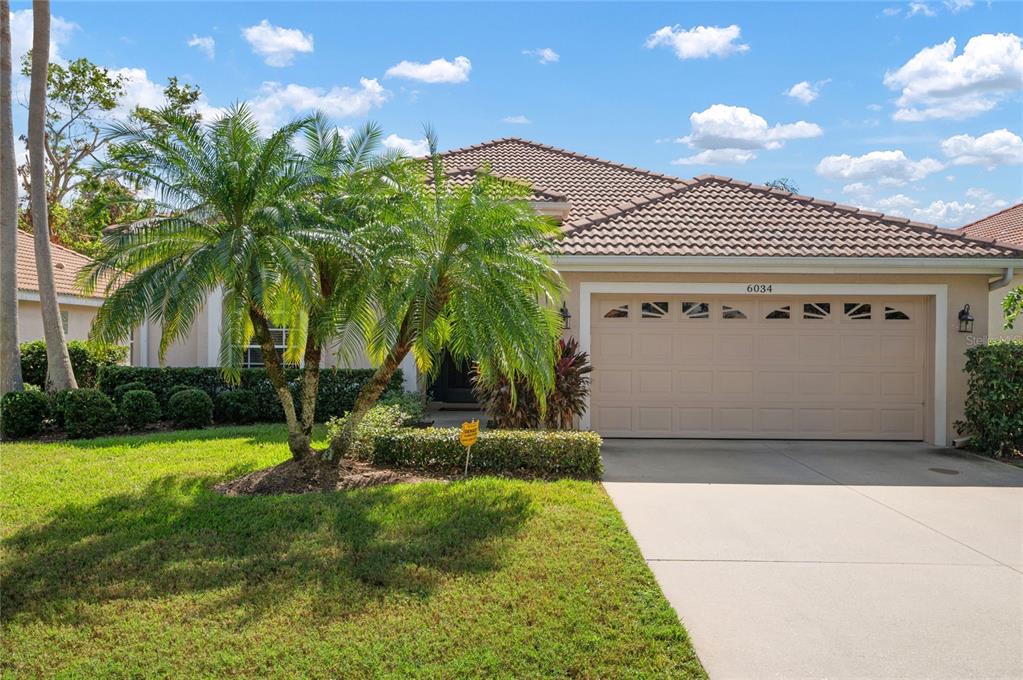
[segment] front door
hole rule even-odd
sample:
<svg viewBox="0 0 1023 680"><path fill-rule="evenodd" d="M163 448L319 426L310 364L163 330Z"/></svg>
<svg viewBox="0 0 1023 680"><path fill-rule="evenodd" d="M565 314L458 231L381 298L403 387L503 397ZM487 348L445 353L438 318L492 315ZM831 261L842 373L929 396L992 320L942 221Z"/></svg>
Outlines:
<svg viewBox="0 0 1023 680"><path fill-rule="evenodd" d="M449 403L468 404L476 404L477 400L472 390L471 371L469 366L454 361L451 356L445 353L440 370L432 388L433 398L437 401Z"/></svg>

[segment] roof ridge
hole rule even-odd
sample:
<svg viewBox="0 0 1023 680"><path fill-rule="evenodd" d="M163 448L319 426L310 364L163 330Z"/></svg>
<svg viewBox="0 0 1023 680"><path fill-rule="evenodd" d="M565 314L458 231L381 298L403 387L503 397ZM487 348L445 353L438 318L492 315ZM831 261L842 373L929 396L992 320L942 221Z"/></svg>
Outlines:
<svg viewBox="0 0 1023 680"><path fill-rule="evenodd" d="M89 262L96 261L90 257L54 241L52 235L48 238L51 248L55 248L73 256L81 258ZM34 234L18 227L18 232L34 241Z"/></svg>
<svg viewBox="0 0 1023 680"><path fill-rule="evenodd" d="M577 233L585 228L595 226L629 212L681 193L691 187L696 186L699 182L692 179L680 179L670 186L660 190L653 190L639 197L631 198L615 207L602 212L594 213L588 216L574 220L563 233L565 235Z"/></svg>
<svg viewBox="0 0 1023 680"><path fill-rule="evenodd" d="M1023 201L1006 207L998 211L954 229L954 231L963 232L969 228L991 219L1017 208L1023 207Z"/></svg>
<svg viewBox="0 0 1023 680"><path fill-rule="evenodd" d="M626 164L576 152L565 148L550 145L519 137L503 137L490 140L473 145L453 149L443 152L442 156L470 151L503 143L514 142L557 153L576 159L595 163L628 171L633 173L665 180L675 183L683 180L679 177L665 174Z"/></svg>
<svg viewBox="0 0 1023 680"><path fill-rule="evenodd" d="M544 194L552 198L558 199L563 201L568 199L566 195L538 185L532 182L527 179L507 174L490 171L489 174L493 177L510 182L515 182L527 185L534 193ZM479 167L469 166L456 166L452 170L443 172L445 177L449 177L465 173L470 173L477 174L479 171Z"/></svg>

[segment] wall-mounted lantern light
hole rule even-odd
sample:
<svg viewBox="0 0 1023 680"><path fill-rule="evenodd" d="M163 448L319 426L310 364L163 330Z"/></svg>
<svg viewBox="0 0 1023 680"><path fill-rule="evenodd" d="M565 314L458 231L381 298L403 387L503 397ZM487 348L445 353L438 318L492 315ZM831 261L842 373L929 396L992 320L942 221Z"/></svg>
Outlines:
<svg viewBox="0 0 1023 680"><path fill-rule="evenodd" d="M974 318L970 312L970 304L965 304L958 314L959 326L959 332L964 333L972 333L974 329Z"/></svg>
<svg viewBox="0 0 1023 680"><path fill-rule="evenodd" d="M563 301L560 311L561 316L563 320L563 330L570 330L571 328L570 322L571 318L571 315L567 307L567 304Z"/></svg>

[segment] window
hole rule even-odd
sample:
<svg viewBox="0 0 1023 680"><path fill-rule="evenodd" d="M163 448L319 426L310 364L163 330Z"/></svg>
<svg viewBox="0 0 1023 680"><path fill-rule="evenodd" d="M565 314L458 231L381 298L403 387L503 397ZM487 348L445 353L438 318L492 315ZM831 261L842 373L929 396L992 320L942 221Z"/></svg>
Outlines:
<svg viewBox="0 0 1023 680"><path fill-rule="evenodd" d="M242 365L244 368L261 367L265 366L261 347L257 344L251 344L243 349L243 361ZM287 329L277 328L271 328L270 333L275 346L279 352L283 353L287 345Z"/></svg>
<svg viewBox="0 0 1023 680"><path fill-rule="evenodd" d="M628 318L629 314L629 304L623 304L611 309L605 313L604 318L613 319Z"/></svg>
<svg viewBox="0 0 1023 680"><path fill-rule="evenodd" d="M709 319L709 303L701 302L682 302L682 313L684 318L695 319Z"/></svg>
<svg viewBox="0 0 1023 680"><path fill-rule="evenodd" d="M60 313L61 322L62 330L65 336L68 334L69 326L69 312L63 309Z"/></svg>
<svg viewBox="0 0 1023 680"><path fill-rule="evenodd" d="M668 317L669 307L668 301L661 301L659 302L643 302L641 308L641 318L648 319L660 319Z"/></svg>
<svg viewBox="0 0 1023 680"><path fill-rule="evenodd" d="M747 317L741 310L726 305L722 305L722 319L746 319Z"/></svg>
<svg viewBox="0 0 1023 680"><path fill-rule="evenodd" d="M786 319L791 319L791 309L790 305L786 305L773 310L767 314L765 318L769 320Z"/></svg>
<svg viewBox="0 0 1023 680"><path fill-rule="evenodd" d="M885 320L910 320L910 317L904 312L895 308L886 306L885 309Z"/></svg>
<svg viewBox="0 0 1023 680"><path fill-rule="evenodd" d="M871 320L871 305L868 303L844 303L844 313L847 318L853 320Z"/></svg>
<svg viewBox="0 0 1023 680"><path fill-rule="evenodd" d="M830 303L820 302L822 303L805 303L803 306L803 319L811 319L816 320L825 319L829 317L831 313L831 307Z"/></svg>

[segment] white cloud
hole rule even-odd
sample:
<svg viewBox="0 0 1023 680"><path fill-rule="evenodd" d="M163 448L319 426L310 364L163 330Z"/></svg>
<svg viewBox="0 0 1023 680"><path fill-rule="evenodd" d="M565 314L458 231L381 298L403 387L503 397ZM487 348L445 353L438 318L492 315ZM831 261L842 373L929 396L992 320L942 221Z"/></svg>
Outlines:
<svg viewBox="0 0 1023 680"><path fill-rule="evenodd" d="M925 208L914 208L912 212L914 217L922 221L945 226L962 224L978 213L978 206L969 202L935 200Z"/></svg>
<svg viewBox="0 0 1023 680"><path fill-rule="evenodd" d="M691 156L679 158L671 161L671 165L741 165L755 158L756 154L749 150L725 148L727 149L707 149Z"/></svg>
<svg viewBox="0 0 1023 680"><path fill-rule="evenodd" d="M734 24L726 27L708 26L697 26L691 29L686 29L679 25L662 27L648 37L645 44L647 48L666 46L671 48L679 59L708 58L712 56L723 57L748 51L749 45L738 42L741 34L741 28Z"/></svg>
<svg viewBox="0 0 1023 680"><path fill-rule="evenodd" d="M976 137L966 134L956 135L941 141L941 149L952 165L981 165L989 169L1002 165L1010 165L1023 164L1023 139L1005 128Z"/></svg>
<svg viewBox="0 0 1023 680"><path fill-rule="evenodd" d="M32 9L25 9L10 12L11 28L11 47L14 72L19 72L23 56L32 48ZM69 42L72 34L79 26L60 17L51 15L50 36L50 61L60 64L63 60L59 49Z"/></svg>
<svg viewBox="0 0 1023 680"><path fill-rule="evenodd" d="M205 54L206 57L212 60L215 56L215 39L211 36L200 36L193 34L192 38L188 40L187 45L190 47L195 47Z"/></svg>
<svg viewBox="0 0 1023 680"><path fill-rule="evenodd" d="M799 101L804 104L809 104L819 97L821 88L831 80L829 79L814 82L813 84L808 81L802 81L797 83L787 90L784 94Z"/></svg>
<svg viewBox="0 0 1023 680"><path fill-rule="evenodd" d="M881 184L890 185L899 185L921 179L944 168L943 164L931 158L916 160L909 159L902 150L889 150L887 151L874 151L855 157L847 154L827 156L820 161L815 169L817 173L830 179L855 181L874 180Z"/></svg>
<svg viewBox="0 0 1023 680"><path fill-rule="evenodd" d="M921 2L910 2L908 10L906 14L907 18L914 16L918 14L929 17L935 16L936 14L927 3Z"/></svg>
<svg viewBox="0 0 1023 680"><path fill-rule="evenodd" d="M942 118L965 119L993 109L1010 93L1023 89L1023 49L1019 35L1004 34L982 34L969 39L961 55L955 56L956 42L953 37L943 43L922 49L896 71L885 73L884 84L892 90L901 90L894 119L902 121L918 121Z"/></svg>
<svg viewBox="0 0 1023 680"><path fill-rule="evenodd" d="M532 56L536 58L540 64L545 64L558 62L560 58L559 54L550 47L527 50L523 50L523 55Z"/></svg>
<svg viewBox="0 0 1023 680"><path fill-rule="evenodd" d="M869 194L873 191L868 185L862 182L853 182L842 187L842 193L849 195L860 196L864 196Z"/></svg>
<svg viewBox="0 0 1023 680"><path fill-rule="evenodd" d="M803 121L787 124L776 124L770 127L764 118L752 112L747 108L720 104L715 104L700 112L695 112L690 116L691 134L676 140L698 149L777 149L782 147L787 140L817 137L824 131L816 124Z"/></svg>
<svg viewBox="0 0 1023 680"><path fill-rule="evenodd" d="M901 7L889 7L883 9L881 13L885 16L898 16L901 12Z"/></svg>
<svg viewBox="0 0 1023 680"><path fill-rule="evenodd" d="M886 198L878 200L875 204L879 211L892 214L908 215L913 208L918 205L918 201L903 194L897 194Z"/></svg>
<svg viewBox="0 0 1023 680"><path fill-rule="evenodd" d="M458 56L452 62L440 57L428 63L421 63L404 60L386 70L385 77L393 77L404 78L429 83L460 83L468 81L471 68L471 61L466 56Z"/></svg>
<svg viewBox="0 0 1023 680"><path fill-rule="evenodd" d="M390 134L382 142L385 148L400 150L410 156L426 156L429 152L429 143L427 139L414 140L401 137L395 134Z"/></svg>
<svg viewBox="0 0 1023 680"><path fill-rule="evenodd" d="M110 71L112 76L121 78L125 93L115 113L123 115L133 110L138 106L150 108L158 108L164 104L163 87L149 79L146 70L142 68L122 68Z"/></svg>
<svg viewBox="0 0 1023 680"><path fill-rule="evenodd" d="M250 100L253 114L265 129L278 125L289 117L304 112L321 111L331 117L344 117L361 116L386 102L391 94L374 79L361 78L359 87L335 86L329 89L311 87L295 84L282 85L276 82L264 82L257 96Z"/></svg>
<svg viewBox="0 0 1023 680"><path fill-rule="evenodd" d="M974 4L974 0L944 0L944 5L953 13L957 13L972 8Z"/></svg>
<svg viewBox="0 0 1023 680"><path fill-rule="evenodd" d="M882 110L882 106L878 104L874 103L870 104L869 103L866 107L868 110L877 112Z"/></svg>
<svg viewBox="0 0 1023 680"><path fill-rule="evenodd" d="M513 115L501 119L501 122L509 124L529 124L532 122L529 118L524 115Z"/></svg>
<svg viewBox="0 0 1023 680"><path fill-rule="evenodd" d="M275 67L285 67L292 63L296 54L313 52L313 35L304 33L299 29L279 27L271 24L265 19L258 24L241 29L242 35L249 43L255 53L263 57L266 64Z"/></svg>

